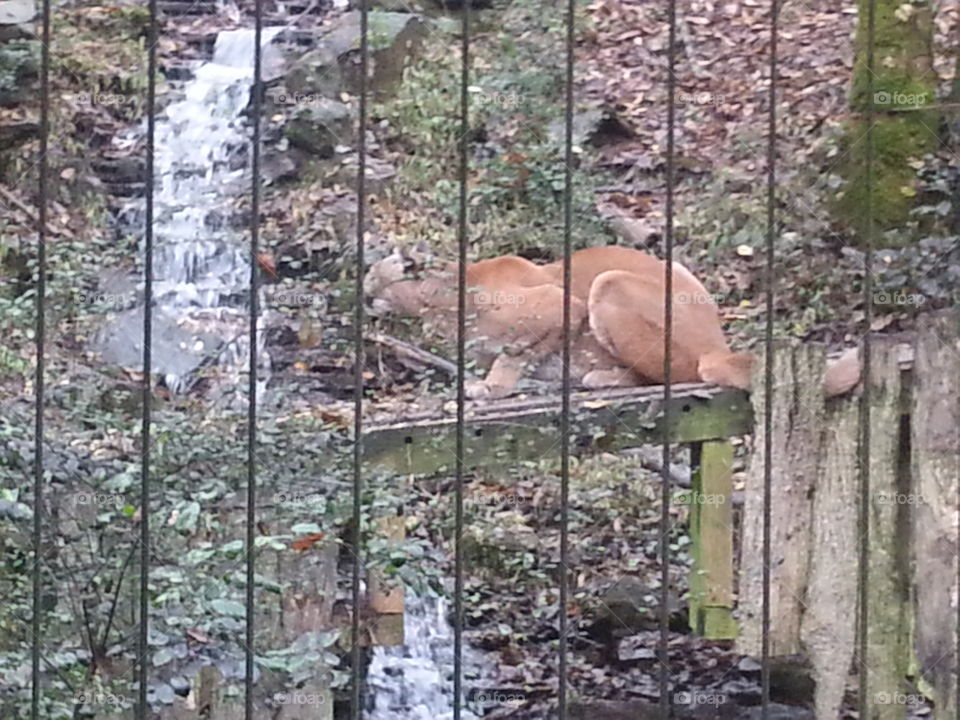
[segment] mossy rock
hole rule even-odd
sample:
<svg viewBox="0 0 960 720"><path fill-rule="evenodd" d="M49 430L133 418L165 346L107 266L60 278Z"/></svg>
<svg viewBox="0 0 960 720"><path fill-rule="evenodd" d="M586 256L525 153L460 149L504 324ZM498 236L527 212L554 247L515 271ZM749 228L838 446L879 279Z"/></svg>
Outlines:
<svg viewBox="0 0 960 720"><path fill-rule="evenodd" d="M285 128L285 135L293 146L307 153L323 158L333 157L336 146L351 146L354 139L354 116L350 108L342 103L318 97L297 110Z"/></svg>

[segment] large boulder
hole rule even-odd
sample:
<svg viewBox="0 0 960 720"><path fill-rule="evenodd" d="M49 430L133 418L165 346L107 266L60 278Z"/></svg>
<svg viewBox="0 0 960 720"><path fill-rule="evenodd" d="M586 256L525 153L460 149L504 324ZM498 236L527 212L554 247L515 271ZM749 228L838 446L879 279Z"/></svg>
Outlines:
<svg viewBox="0 0 960 720"><path fill-rule="evenodd" d="M295 106L292 117L286 124L284 132L292 146L312 155L324 158L333 157L336 146L350 146L354 139L354 113L346 104L324 98L314 98L310 102Z"/></svg>
<svg viewBox="0 0 960 720"><path fill-rule="evenodd" d="M34 28L32 24L37 15L37 9L35 0L0 0L0 43L13 39L29 38L34 36Z"/></svg>
<svg viewBox="0 0 960 720"><path fill-rule="evenodd" d="M430 29L428 21L418 15L407 13L378 11L369 11L368 20L370 55L369 91L379 98L388 97L399 88L405 69L420 52ZM352 11L342 15L320 39L320 44L329 50L338 60L342 74L344 87L348 92L357 93L360 87L360 11Z"/></svg>

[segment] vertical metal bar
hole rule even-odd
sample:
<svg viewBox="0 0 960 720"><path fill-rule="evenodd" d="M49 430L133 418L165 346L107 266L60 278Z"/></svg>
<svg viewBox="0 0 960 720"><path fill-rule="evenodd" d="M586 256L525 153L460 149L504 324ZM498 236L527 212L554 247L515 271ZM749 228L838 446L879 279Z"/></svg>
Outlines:
<svg viewBox="0 0 960 720"><path fill-rule="evenodd" d="M362 559L362 450L363 370L365 358L363 328L365 322L363 281L365 266L365 247L364 232L366 213L366 148L368 75L369 71L368 12L368 0L360 0L360 61L358 157L356 249L354 324L354 426L353 467L353 505L352 509L353 541L351 643L351 717L358 720L362 717L362 655L360 645L360 579Z"/></svg>
<svg viewBox="0 0 960 720"><path fill-rule="evenodd" d="M669 538L670 526L671 478L669 473L671 450L670 444L673 316L673 271L675 163L676 25L676 0L668 0L668 72L666 194L665 244L664 347L664 398L661 494L660 547L661 579L658 653L659 663L660 715L663 720L667 720L671 713L669 653L668 649L669 631L669 603L670 563Z"/></svg>
<svg viewBox="0 0 960 720"><path fill-rule="evenodd" d="M143 353L141 453L139 586L138 590L137 695L136 720L146 720L149 713L147 699L149 604L150 540L150 474L152 410L152 325L154 268L153 263L154 235L154 169L157 54L157 0L149 0L150 17L147 41L148 53L146 113L147 125L145 168L144 281Z"/></svg>
<svg viewBox="0 0 960 720"><path fill-rule="evenodd" d="M570 414L571 374L570 365L571 343L572 217L574 78L574 39L575 0L567 0L566 45L565 147L564 151L565 165L563 219L564 224L563 243L563 337L561 438L560 543L559 600L560 605L559 622L558 712L559 720L567 720L567 642L568 628L567 615L569 598L569 512L570 444Z"/></svg>
<svg viewBox="0 0 960 720"><path fill-rule="evenodd" d="M457 380L456 385L457 408L456 419L455 496L455 528L454 532L455 552L454 645L454 697L453 720L460 720L461 714L463 665L462 661L463 643L463 608L464 569L462 541L463 533L463 508L465 433L464 412L465 397L466 273L468 238L468 173L469 121L470 20L472 0L464 0L462 20L461 42L460 115L459 167L458 250Z"/></svg>
<svg viewBox="0 0 960 720"><path fill-rule="evenodd" d="M40 152L38 174L37 247L38 253L35 331L36 363L34 386L35 395L34 466L33 490L34 500L32 536L33 557L32 578L31 659L31 720L39 720L41 679L40 674L40 655L42 580L41 562L42 528L44 517L43 499L44 464L43 443L44 439L45 347L46 242L49 162L47 156L49 140L50 92L49 76L50 60L50 0L42 0L41 73Z"/></svg>
<svg viewBox="0 0 960 720"><path fill-rule="evenodd" d="M255 589L256 473L256 445L258 358L259 277L260 155L262 94L261 82L262 66L262 1L255 0L254 57L252 127L250 249L249 350L248 362L247 465L245 592L246 616L245 641L245 720L252 720L254 712Z"/></svg>
<svg viewBox="0 0 960 720"><path fill-rule="evenodd" d="M766 307L764 389L764 459L763 482L762 571L762 608L761 673L761 718L766 720L769 714L770 682L771 556L772 452L772 397L774 372L773 327L775 307L774 272L776 228L776 142L777 122L776 105L777 99L776 88L778 69L778 50L779 0L771 0L770 21L770 47L768 105L766 269Z"/></svg>
<svg viewBox="0 0 960 720"><path fill-rule="evenodd" d="M860 408L860 480L859 529L860 543L858 557L858 653L859 657L858 702L860 717L867 717L870 709L867 664L869 616L869 551L871 475L870 471L871 453L871 376L872 357L870 336L873 318L873 254L874 232L873 203L874 125L875 120L874 97L875 31L876 0L868 0L867 23L867 115L865 167L866 197L865 205L866 219L865 230L864 315L865 331L863 339L863 389Z"/></svg>

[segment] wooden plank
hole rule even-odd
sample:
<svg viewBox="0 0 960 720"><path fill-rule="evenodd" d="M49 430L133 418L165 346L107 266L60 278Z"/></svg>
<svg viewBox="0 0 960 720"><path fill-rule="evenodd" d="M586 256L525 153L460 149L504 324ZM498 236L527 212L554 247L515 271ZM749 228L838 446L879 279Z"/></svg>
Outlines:
<svg viewBox="0 0 960 720"><path fill-rule="evenodd" d="M690 525L694 563L690 577L690 626L693 631L707 639L732 639L736 637L736 623L733 617L733 552L732 479L733 445L726 440L700 442L694 446L692 464L697 468L693 476L693 485L689 500L691 508Z"/></svg>
<svg viewBox="0 0 960 720"><path fill-rule="evenodd" d="M825 355L821 346L778 342L774 350L775 385L773 389L771 427L771 482L770 647L771 655L793 655L801 652L800 627L810 559L812 496L817 475L824 418L824 400L822 385ZM756 422L743 515L743 544L739 592L741 625L738 647L742 653L756 657L761 654L763 579L763 532L765 443L764 361L762 357L755 368L753 403Z"/></svg>
<svg viewBox="0 0 960 720"><path fill-rule="evenodd" d="M502 467L557 454L561 401L557 396L470 404L466 410L468 444L465 461L468 467ZM571 423L574 447L579 451L590 449L608 450L663 441L663 387L623 388L573 394L571 400ZM364 453L366 461L403 474L434 474L453 469L456 420L452 412L411 417L400 422L368 424L364 436ZM702 384L674 385L671 401L671 441L678 443L721 439L750 432L752 427L752 412L746 392Z"/></svg>
<svg viewBox="0 0 960 720"><path fill-rule="evenodd" d="M860 484L859 461L859 395L834 399L827 404L823 425L823 437L818 477L812 507L811 559L805 596L806 608L801 621L801 642L811 666L811 674L815 684L814 697L817 718L833 720L839 717L854 652L856 633L858 534L857 522Z"/></svg>
<svg viewBox="0 0 960 720"><path fill-rule="evenodd" d="M369 643L373 645L395 646L404 644L404 586L398 581L391 582L378 568L371 568L368 572L368 590L369 608L375 615L369 626ZM404 542L406 530L404 516L392 515L378 518L374 522L377 535L386 540L388 547L398 547Z"/></svg>
<svg viewBox="0 0 960 720"><path fill-rule="evenodd" d="M910 622L909 593L909 574L903 549L909 536L909 528L905 522L910 505L899 502L910 490L901 483L909 479L900 475L902 453L909 453L909 445L901 447L902 383L894 348L888 339L878 337L872 342L870 469L870 512L868 545L869 561L867 599L868 640L866 661L869 720L894 720L907 717L907 703L887 701L911 692L905 683L912 655L909 646Z"/></svg>
<svg viewBox="0 0 960 720"><path fill-rule="evenodd" d="M956 310L919 317L913 384L913 404L911 437L913 490L916 502L913 507L913 577L916 613L915 632L915 650L921 675L932 689L936 720L955 720L958 715L957 688L958 655L957 640L958 610L958 526L957 485L960 474L960 338L960 314Z"/></svg>

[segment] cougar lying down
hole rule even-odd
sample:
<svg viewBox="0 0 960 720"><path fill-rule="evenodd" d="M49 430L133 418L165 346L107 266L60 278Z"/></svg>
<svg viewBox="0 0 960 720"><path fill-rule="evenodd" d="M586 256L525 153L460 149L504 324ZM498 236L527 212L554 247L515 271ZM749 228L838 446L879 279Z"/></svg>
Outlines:
<svg viewBox="0 0 960 720"><path fill-rule="evenodd" d="M665 262L632 248L614 246L589 248L575 252L571 258L571 379L585 388L662 384L664 380ZM469 264L466 269L467 356L487 372L485 379L468 381L464 390L469 398L499 398L510 394L523 377L545 377L556 365L563 346L563 261L539 265L518 256L504 256ZM725 341L716 304L702 284L685 267L675 262L673 266L673 315L671 375L672 382L705 382L749 390L754 356L732 352ZM396 313L422 319L425 331L450 338L456 335L457 311L457 263L445 263L424 270L417 279L408 278L405 271L411 261L397 251L372 266L363 283L375 313ZM854 350L828 366L823 385L828 397L849 391L859 381L860 363Z"/></svg>

